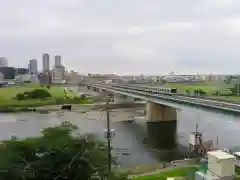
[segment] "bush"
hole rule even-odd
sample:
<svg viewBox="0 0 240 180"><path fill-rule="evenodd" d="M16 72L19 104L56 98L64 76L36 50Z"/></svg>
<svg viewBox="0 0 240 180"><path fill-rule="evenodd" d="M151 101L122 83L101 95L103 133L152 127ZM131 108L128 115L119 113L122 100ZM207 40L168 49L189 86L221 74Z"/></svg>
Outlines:
<svg viewBox="0 0 240 180"><path fill-rule="evenodd" d="M25 94L20 93L16 95L16 99L19 100L25 100L27 98L23 95Z"/></svg>
<svg viewBox="0 0 240 180"><path fill-rule="evenodd" d="M42 99L52 97L50 93L46 90L44 89L36 89L32 91L23 92L25 93L20 93L16 95L16 99L20 100L33 99Z"/></svg>
<svg viewBox="0 0 240 180"><path fill-rule="evenodd" d="M29 84L32 82L28 80L26 81L23 82Z"/></svg>
<svg viewBox="0 0 240 180"><path fill-rule="evenodd" d="M195 89L194 92L195 95L199 94L200 95L205 95L207 93L201 89Z"/></svg>

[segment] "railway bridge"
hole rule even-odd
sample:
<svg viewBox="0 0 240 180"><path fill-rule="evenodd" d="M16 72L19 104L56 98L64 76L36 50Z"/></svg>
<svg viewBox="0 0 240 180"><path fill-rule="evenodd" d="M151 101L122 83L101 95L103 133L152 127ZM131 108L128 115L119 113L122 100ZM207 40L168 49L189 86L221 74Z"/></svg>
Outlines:
<svg viewBox="0 0 240 180"><path fill-rule="evenodd" d="M139 88L135 87L135 88L121 85L99 84L86 84L87 87L99 92L100 93L104 93L108 92L112 97L115 96L122 97L122 99L126 99L126 97L131 97L132 101L138 98L146 101L146 109L147 129L148 135L158 137L154 145L159 146L163 146L169 148L175 144L176 144L176 140L177 116L177 110L186 108L187 106L193 108L204 108L208 111L219 111L222 113L236 113L240 114L240 105L235 103L227 103L222 101L212 100L202 98L192 97L187 97L175 95L171 95L171 96L158 93L143 91ZM169 145L165 144L171 142Z"/></svg>

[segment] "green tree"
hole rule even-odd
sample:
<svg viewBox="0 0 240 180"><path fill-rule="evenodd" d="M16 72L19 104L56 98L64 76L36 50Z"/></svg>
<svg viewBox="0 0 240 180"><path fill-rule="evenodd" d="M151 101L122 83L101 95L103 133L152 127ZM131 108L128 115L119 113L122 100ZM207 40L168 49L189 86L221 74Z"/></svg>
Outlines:
<svg viewBox="0 0 240 180"><path fill-rule="evenodd" d="M16 95L16 99L20 100L29 99L42 99L52 97L52 96L47 90L43 89L35 89L31 91L27 91L23 93L19 93Z"/></svg>
<svg viewBox="0 0 240 180"><path fill-rule="evenodd" d="M3 180L15 179L38 180L45 180L60 179L71 180L75 179L88 180L96 176L103 180L108 175L107 170L107 146L93 135L89 134L85 135L77 134L76 127L68 123L65 123L58 127L48 128L42 131L42 136L23 140L17 139L16 137L11 140L4 141L0 147L0 179ZM123 177L116 177L112 174L113 179L123 179Z"/></svg>

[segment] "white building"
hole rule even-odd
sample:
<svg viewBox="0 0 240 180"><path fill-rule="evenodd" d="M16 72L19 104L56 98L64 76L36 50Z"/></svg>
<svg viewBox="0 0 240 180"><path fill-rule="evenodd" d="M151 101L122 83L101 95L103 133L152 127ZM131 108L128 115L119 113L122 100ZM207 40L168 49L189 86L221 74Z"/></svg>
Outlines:
<svg viewBox="0 0 240 180"><path fill-rule="evenodd" d="M6 57L0 57L0 67L7 67L8 65L8 61Z"/></svg>
<svg viewBox="0 0 240 180"><path fill-rule="evenodd" d="M63 66L58 66L60 67L55 67L52 71L52 83L58 83L56 84L63 83L64 79L65 81L64 77L65 69Z"/></svg>
<svg viewBox="0 0 240 180"><path fill-rule="evenodd" d="M3 81L4 80L4 76L0 71L0 81Z"/></svg>
<svg viewBox="0 0 240 180"><path fill-rule="evenodd" d="M36 59L32 59L31 61L30 59L29 66L29 73L32 74L37 74L38 73L37 60Z"/></svg>
<svg viewBox="0 0 240 180"><path fill-rule="evenodd" d="M34 83L39 83L39 79L37 75L31 75L27 74L25 75L19 75L15 77L15 81L19 82L30 81Z"/></svg>
<svg viewBox="0 0 240 180"><path fill-rule="evenodd" d="M82 76L76 72L72 71L68 74L69 78L69 84L76 85L78 85L82 80Z"/></svg>
<svg viewBox="0 0 240 180"><path fill-rule="evenodd" d="M61 60L61 56L60 55L56 55L54 58L55 62L55 67L59 67L62 66Z"/></svg>
<svg viewBox="0 0 240 180"><path fill-rule="evenodd" d="M45 71L49 71L50 67L50 58L49 54L43 54L42 60L43 68L44 73Z"/></svg>
<svg viewBox="0 0 240 180"><path fill-rule="evenodd" d="M208 179L209 180L223 180L225 179L230 180L234 180L235 178L235 166L236 158L232 155L226 152L219 150L215 150L217 151L209 151L207 154L208 158L207 171L205 172L196 172L195 177L196 180Z"/></svg>

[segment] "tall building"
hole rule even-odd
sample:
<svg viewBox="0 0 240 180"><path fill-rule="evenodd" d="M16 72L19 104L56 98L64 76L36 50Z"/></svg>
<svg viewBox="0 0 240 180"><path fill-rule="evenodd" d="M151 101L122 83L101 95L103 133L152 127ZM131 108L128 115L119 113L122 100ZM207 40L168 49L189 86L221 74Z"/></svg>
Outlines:
<svg viewBox="0 0 240 180"><path fill-rule="evenodd" d="M49 54L43 54L42 60L43 68L43 72L49 71L50 67L50 58Z"/></svg>
<svg viewBox="0 0 240 180"><path fill-rule="evenodd" d="M55 59L55 67L61 67L62 66L61 61L61 56L60 55L56 55L54 59Z"/></svg>
<svg viewBox="0 0 240 180"><path fill-rule="evenodd" d="M29 73L32 74L37 74L38 70L37 65L37 60L36 59L32 59L31 61L30 59L29 66Z"/></svg>
<svg viewBox="0 0 240 180"><path fill-rule="evenodd" d="M6 57L0 57L0 67L7 67L8 65L8 61Z"/></svg>

